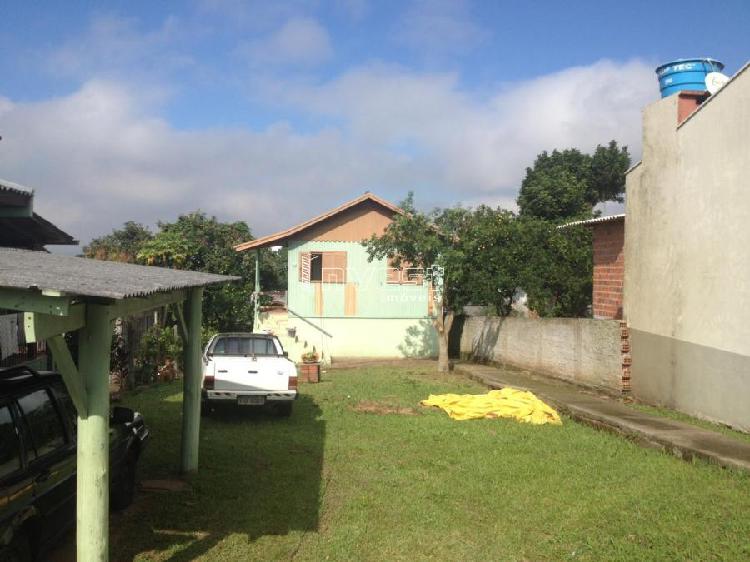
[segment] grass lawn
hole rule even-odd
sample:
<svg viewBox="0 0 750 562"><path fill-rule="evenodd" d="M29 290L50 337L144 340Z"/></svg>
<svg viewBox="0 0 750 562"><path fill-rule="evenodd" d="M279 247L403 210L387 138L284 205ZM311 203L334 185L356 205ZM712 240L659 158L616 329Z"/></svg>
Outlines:
<svg viewBox="0 0 750 562"><path fill-rule="evenodd" d="M342 560L669 560L737 560L750 558L750 476L697 462L690 464L564 419L563 426L530 426L506 420L451 421L442 411L420 408L418 401L435 392L486 392L482 386L455 375L440 376L423 367L380 367L330 372L319 385L304 385L291 419L281 419L245 412L204 417L201 438L201 470L193 478L190 492L141 493L134 507L112 521L112 560ZM125 402L143 412L152 430L152 440L142 462L141 478L170 478L179 459L181 386L175 382L127 396Z"/></svg>

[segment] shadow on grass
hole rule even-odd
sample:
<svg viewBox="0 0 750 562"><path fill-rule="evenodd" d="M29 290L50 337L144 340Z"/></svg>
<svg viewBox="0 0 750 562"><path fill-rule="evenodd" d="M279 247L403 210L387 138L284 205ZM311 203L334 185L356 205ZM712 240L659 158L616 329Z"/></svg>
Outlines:
<svg viewBox="0 0 750 562"><path fill-rule="evenodd" d="M142 494L137 505L119 521L118 529L113 531L112 560L131 560L139 555L148 560L165 560L183 562L196 559L217 547L222 559L233 559L231 542L239 540L246 544L240 549L246 553L247 545L266 535L284 535L300 531L287 545L288 557L305 532L318 530L325 432L325 423L320 418L321 411L311 397L301 394L295 404L291 418L279 418L270 413L253 409L221 409L202 419L199 472L190 478L191 491ZM144 465L141 479L161 477L166 461L173 465L179 458L179 426L181 418L181 402L164 399L154 403L143 402L140 406L152 429L152 440L149 447L158 460ZM216 546L228 537L232 537L228 543Z"/></svg>

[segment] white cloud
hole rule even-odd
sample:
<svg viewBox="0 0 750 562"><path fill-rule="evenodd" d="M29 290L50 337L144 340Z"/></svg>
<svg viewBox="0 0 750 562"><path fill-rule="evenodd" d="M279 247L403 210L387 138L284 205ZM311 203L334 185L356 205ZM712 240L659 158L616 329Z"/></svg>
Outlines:
<svg viewBox="0 0 750 562"><path fill-rule="evenodd" d="M485 93L467 92L454 74L421 74L403 68L381 65L360 67L315 86L276 84L266 92L278 103L332 125L304 134L283 121L260 131L227 128L186 131L176 129L159 114L164 101L146 87L129 88L118 82L92 79L71 95L42 102L20 102L0 97L0 176L37 189L36 203L40 213L84 241L107 232L129 219L150 223L199 208L225 219L246 220L258 235L289 226L369 189L397 201L410 189L417 191L417 202L424 205L489 202L512 203L525 169L540 151L574 146L588 150L613 138L630 146L637 158L640 150L640 109L658 96L650 65L635 61L623 64L602 61L590 66L573 68L525 82L507 84Z"/></svg>
<svg viewBox="0 0 750 562"><path fill-rule="evenodd" d="M640 151L640 109L655 98L656 85L650 65L637 61L621 64L602 60L590 66L573 68L525 82L507 84L483 97L473 96L460 88L457 77L451 74L418 74L396 67L377 65L354 70L320 86L287 88L277 84L276 96L286 96L290 104L343 120L353 137L369 144L384 146L406 146L424 162L429 161L430 176L439 186L460 191L489 193L516 189L526 167L540 151L573 146L588 150L613 138Z"/></svg>
<svg viewBox="0 0 750 562"><path fill-rule="evenodd" d="M107 14L93 16L85 33L51 49L44 53L46 67L52 74L87 78L91 76L111 76L123 71L132 79L134 75L143 75L147 73L163 74L167 72L184 70L194 64L192 57L174 46L189 35L186 23L173 16L167 17L159 27L151 30L143 30L136 19Z"/></svg>
<svg viewBox="0 0 750 562"><path fill-rule="evenodd" d="M394 29L394 39L399 43L410 47L429 55L437 53L462 53L472 50L484 42L489 36L488 31L474 19L471 13L470 6L466 0L413 0Z"/></svg>
<svg viewBox="0 0 750 562"><path fill-rule="evenodd" d="M272 34L264 38L247 43L240 47L239 52L248 59L251 64L300 64L309 65L321 63L330 58L333 53L329 36L325 28L317 20L310 18L294 18L287 21Z"/></svg>

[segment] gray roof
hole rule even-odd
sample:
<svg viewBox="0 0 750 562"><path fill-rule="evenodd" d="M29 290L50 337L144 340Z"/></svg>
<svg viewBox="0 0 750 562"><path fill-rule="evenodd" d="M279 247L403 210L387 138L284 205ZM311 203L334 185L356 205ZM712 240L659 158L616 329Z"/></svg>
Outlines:
<svg viewBox="0 0 750 562"><path fill-rule="evenodd" d="M0 246L40 250L46 245L77 245L78 241L47 220L32 211L34 194L32 190L0 178L0 208L27 209L28 216L0 216Z"/></svg>
<svg viewBox="0 0 750 562"><path fill-rule="evenodd" d="M0 287L57 291L73 296L98 297L114 299L123 299L131 297L142 297L161 292L235 281L240 277L139 265L52 254L40 251L21 250L10 248L0 248Z"/></svg>
<svg viewBox="0 0 750 562"><path fill-rule="evenodd" d="M30 216L12 217L0 217L0 246L40 250L46 245L77 245L78 241L68 234L36 213Z"/></svg>

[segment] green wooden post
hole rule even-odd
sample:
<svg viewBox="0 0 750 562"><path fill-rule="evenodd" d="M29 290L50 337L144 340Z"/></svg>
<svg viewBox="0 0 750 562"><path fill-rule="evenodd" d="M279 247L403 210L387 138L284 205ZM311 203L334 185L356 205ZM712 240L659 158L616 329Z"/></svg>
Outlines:
<svg viewBox="0 0 750 562"><path fill-rule="evenodd" d="M86 312L86 326L80 333L79 365L87 396L88 416L78 416L77 476L77 561L82 562L104 562L108 561L109 539L109 371L111 337L112 331L107 307L100 305L88 305Z"/></svg>
<svg viewBox="0 0 750 562"><path fill-rule="evenodd" d="M184 364L183 393L182 447L181 456L181 469L183 473L192 472L198 470L200 419L202 371L201 327L202 321L202 302L203 288L192 288L184 304L184 315L187 337L183 342L183 360Z"/></svg>
<svg viewBox="0 0 750 562"><path fill-rule="evenodd" d="M260 249L255 249L255 277L254 300L254 309L253 332L258 332L260 324L259 317L260 286Z"/></svg>

